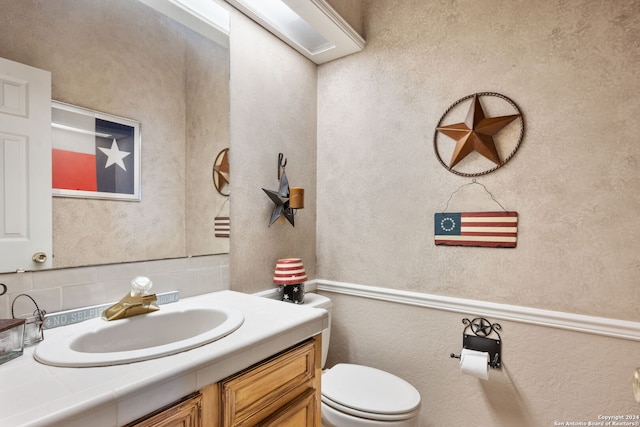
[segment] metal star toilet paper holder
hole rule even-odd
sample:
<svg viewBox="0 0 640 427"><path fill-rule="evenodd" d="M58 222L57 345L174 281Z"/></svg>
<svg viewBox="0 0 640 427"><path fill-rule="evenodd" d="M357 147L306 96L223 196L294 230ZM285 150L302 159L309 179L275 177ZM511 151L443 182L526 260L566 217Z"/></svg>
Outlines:
<svg viewBox="0 0 640 427"><path fill-rule="evenodd" d="M461 322L466 325L463 331L463 348L477 351L489 353L489 361L488 363L491 368L497 369L501 369L501 338L498 331L501 330L501 325L497 323L491 323L486 318L478 317L471 320L464 318ZM462 355L451 353L450 357L459 359ZM496 335L498 339L490 337Z"/></svg>

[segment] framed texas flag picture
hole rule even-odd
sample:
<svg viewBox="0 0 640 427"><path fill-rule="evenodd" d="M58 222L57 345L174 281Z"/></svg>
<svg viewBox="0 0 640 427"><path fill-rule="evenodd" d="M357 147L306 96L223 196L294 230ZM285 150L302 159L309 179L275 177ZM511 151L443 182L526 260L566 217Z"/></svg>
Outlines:
<svg viewBox="0 0 640 427"><path fill-rule="evenodd" d="M140 123L135 121L59 102L52 101L52 191L54 196L128 200L133 201L140 201Z"/></svg>

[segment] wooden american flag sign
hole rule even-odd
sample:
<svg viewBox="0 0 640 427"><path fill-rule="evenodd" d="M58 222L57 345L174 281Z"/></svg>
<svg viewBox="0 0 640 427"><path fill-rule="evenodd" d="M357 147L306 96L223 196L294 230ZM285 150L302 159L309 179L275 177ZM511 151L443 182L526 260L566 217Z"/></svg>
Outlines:
<svg viewBox="0 0 640 427"><path fill-rule="evenodd" d="M472 212L450 213L436 213L434 219L434 237L436 245L453 246L463 246L509 248L515 248L517 243L517 228L518 216L517 212L498 211L500 212Z"/></svg>
<svg viewBox="0 0 640 427"><path fill-rule="evenodd" d="M217 216L214 220L214 229L215 237L228 238L230 237L230 217Z"/></svg>

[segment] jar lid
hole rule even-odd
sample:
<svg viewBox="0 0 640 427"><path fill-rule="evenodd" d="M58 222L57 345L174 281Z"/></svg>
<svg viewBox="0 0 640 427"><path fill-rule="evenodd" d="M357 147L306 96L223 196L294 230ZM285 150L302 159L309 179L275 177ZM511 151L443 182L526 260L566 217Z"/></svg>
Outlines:
<svg viewBox="0 0 640 427"><path fill-rule="evenodd" d="M25 323L25 319L0 319L0 332L3 332L10 329Z"/></svg>
<svg viewBox="0 0 640 427"><path fill-rule="evenodd" d="M274 284L279 285L299 284L305 282L307 278L306 272L303 264L301 258L288 258L284 259L279 259L276 264L273 281Z"/></svg>

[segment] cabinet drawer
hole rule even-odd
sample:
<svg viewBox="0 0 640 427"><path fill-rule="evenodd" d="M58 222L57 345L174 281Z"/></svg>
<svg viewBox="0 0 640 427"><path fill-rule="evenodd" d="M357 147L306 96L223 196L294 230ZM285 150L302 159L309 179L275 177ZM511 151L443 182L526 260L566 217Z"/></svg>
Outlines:
<svg viewBox="0 0 640 427"><path fill-rule="evenodd" d="M317 407L316 395L315 390L310 389L259 424L262 427L289 427L314 426L315 422Z"/></svg>
<svg viewBox="0 0 640 427"><path fill-rule="evenodd" d="M202 395L199 393L195 393L182 400L154 412L143 418L126 425L125 427L201 427L200 413L201 409Z"/></svg>
<svg viewBox="0 0 640 427"><path fill-rule="evenodd" d="M315 342L311 340L303 344L275 357L240 374L223 381L221 385L221 395L223 403L224 426L242 426L249 418L254 423L271 415L276 409L295 399L307 390L315 388L314 379L315 375L316 353ZM272 404L278 401L278 405Z"/></svg>

